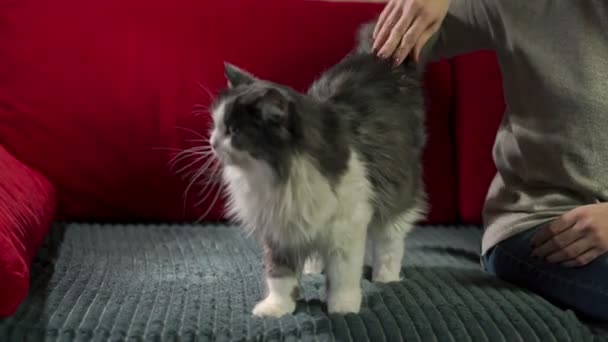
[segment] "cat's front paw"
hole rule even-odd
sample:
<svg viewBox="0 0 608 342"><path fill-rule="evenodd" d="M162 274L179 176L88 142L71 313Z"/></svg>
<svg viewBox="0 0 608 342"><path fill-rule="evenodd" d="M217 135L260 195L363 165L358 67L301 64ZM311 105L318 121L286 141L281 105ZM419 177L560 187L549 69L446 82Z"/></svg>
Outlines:
<svg viewBox="0 0 608 342"><path fill-rule="evenodd" d="M358 313L360 310L362 298L361 289L331 295L328 299L328 310L330 314L337 314Z"/></svg>
<svg viewBox="0 0 608 342"><path fill-rule="evenodd" d="M260 317L271 317L278 318L285 315L293 313L295 309L296 304L293 299L282 299L276 298L268 297L255 305L253 311L253 315Z"/></svg>
<svg viewBox="0 0 608 342"><path fill-rule="evenodd" d="M402 281L400 277L399 272L393 272L385 271L383 272L378 272L374 274L373 273L372 280L373 282L382 283L386 283L397 282Z"/></svg>

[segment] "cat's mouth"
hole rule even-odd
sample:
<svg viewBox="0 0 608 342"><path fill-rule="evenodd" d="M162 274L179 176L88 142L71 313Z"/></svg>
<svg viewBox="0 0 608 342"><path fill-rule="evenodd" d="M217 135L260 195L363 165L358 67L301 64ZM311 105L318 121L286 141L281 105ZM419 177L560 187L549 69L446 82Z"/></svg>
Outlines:
<svg viewBox="0 0 608 342"><path fill-rule="evenodd" d="M235 167L241 169L247 169L250 167L253 160L250 154L246 152L236 150L227 151L221 149L215 152L215 156L222 166L227 167Z"/></svg>
<svg viewBox="0 0 608 342"><path fill-rule="evenodd" d="M214 149L213 151L216 158L222 165L227 166L232 166L238 164L238 159L235 155L234 153L231 153L222 149Z"/></svg>
<svg viewBox="0 0 608 342"><path fill-rule="evenodd" d="M222 165L226 165L229 161L229 158L228 158L226 153L218 150L219 149L214 148L213 151L214 156Z"/></svg>

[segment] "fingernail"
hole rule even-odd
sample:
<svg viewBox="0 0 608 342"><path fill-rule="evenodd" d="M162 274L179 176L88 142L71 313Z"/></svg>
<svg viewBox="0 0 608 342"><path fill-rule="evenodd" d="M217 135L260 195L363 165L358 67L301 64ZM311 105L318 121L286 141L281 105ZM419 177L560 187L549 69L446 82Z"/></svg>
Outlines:
<svg viewBox="0 0 608 342"><path fill-rule="evenodd" d="M399 66L401 62L400 58L394 58L393 63L393 64L395 67Z"/></svg>

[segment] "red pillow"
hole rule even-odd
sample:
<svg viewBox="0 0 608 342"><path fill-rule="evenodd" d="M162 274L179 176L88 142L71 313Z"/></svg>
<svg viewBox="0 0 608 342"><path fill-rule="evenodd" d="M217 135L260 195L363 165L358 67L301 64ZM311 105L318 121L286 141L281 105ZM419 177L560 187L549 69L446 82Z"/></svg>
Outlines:
<svg viewBox="0 0 608 342"><path fill-rule="evenodd" d="M13 313L27 294L29 286L29 273L30 265L49 228L55 212L55 191L52 185L42 176L21 163L0 146L0 210L0 317L5 317Z"/></svg>

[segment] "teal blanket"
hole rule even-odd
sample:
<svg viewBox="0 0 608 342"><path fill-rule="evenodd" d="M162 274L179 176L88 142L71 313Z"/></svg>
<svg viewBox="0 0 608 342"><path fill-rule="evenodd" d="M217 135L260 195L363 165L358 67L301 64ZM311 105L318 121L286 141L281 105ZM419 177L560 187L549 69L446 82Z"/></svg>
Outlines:
<svg viewBox="0 0 608 342"><path fill-rule="evenodd" d="M295 314L281 319L256 319L249 314L253 306L263 295L261 258L259 246L234 227L193 225L101 225L57 224L34 264L30 296L15 315L0 322L0 341L182 341L433 341L579 341L608 340L606 330L581 322L572 311L563 311L535 295L493 278L480 271L478 254L481 231L474 227L426 227L416 229L409 239L402 282L384 285L363 281L365 297L361 314L343 316L326 314L324 303L324 283L320 275L304 277L302 296Z"/></svg>

